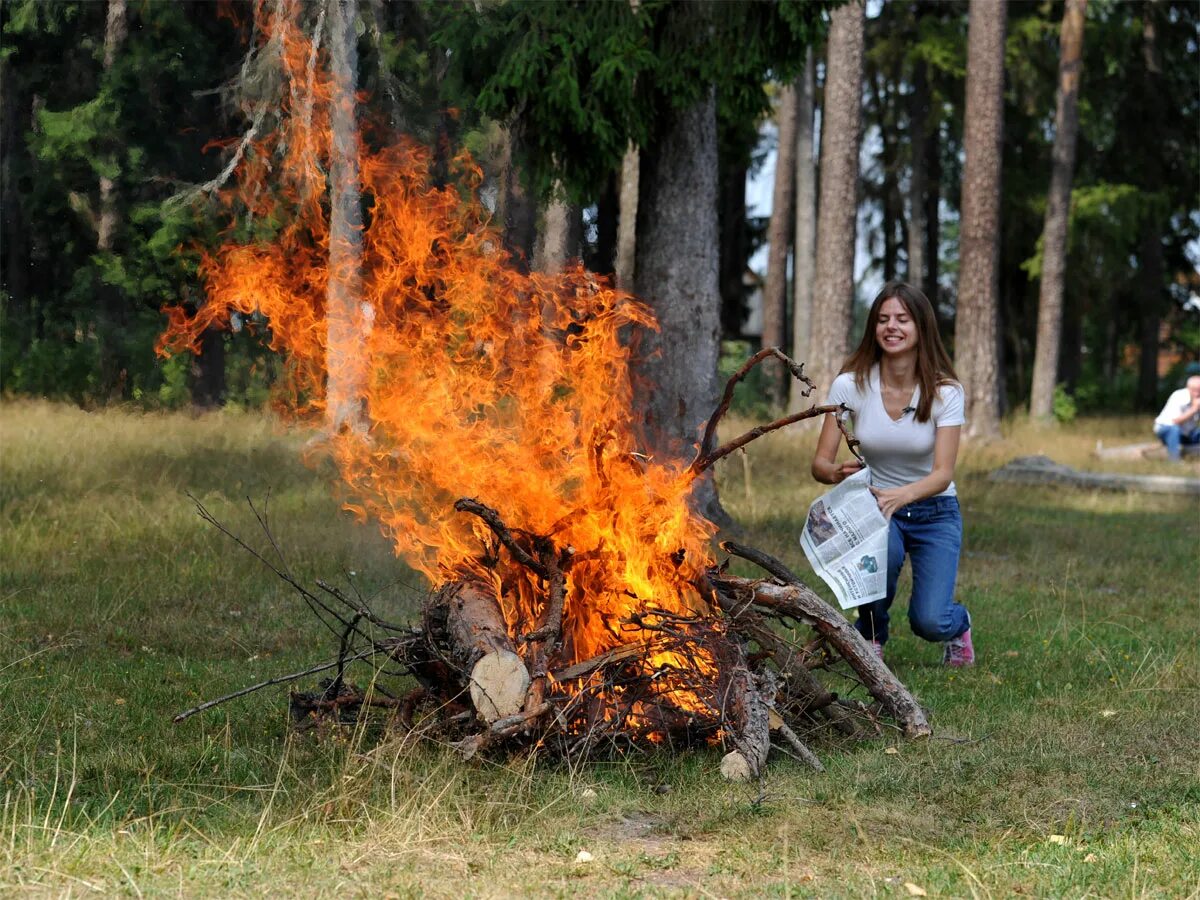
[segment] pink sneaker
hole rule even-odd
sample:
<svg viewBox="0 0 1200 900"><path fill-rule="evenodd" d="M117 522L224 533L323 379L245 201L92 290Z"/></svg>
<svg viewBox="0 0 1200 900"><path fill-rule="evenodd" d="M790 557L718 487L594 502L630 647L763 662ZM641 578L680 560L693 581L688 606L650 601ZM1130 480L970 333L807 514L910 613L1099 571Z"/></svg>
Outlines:
<svg viewBox="0 0 1200 900"><path fill-rule="evenodd" d="M975 657L970 628L961 635L944 643L943 666L956 668L973 666L975 662Z"/></svg>
<svg viewBox="0 0 1200 900"><path fill-rule="evenodd" d="M878 641L870 641L870 645L875 655L880 661L884 661L884 653L883 644Z"/></svg>

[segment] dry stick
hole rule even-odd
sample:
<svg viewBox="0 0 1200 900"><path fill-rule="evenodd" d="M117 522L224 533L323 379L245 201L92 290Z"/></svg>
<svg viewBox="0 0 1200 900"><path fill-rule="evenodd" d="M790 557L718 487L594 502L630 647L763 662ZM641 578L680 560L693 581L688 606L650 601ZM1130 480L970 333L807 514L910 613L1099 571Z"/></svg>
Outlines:
<svg viewBox="0 0 1200 900"><path fill-rule="evenodd" d="M549 573L544 566L519 545L515 537L501 519L497 511L476 500L469 498L462 498L455 502L454 507L457 511L470 513L482 519L517 561L543 578L549 578Z"/></svg>
<svg viewBox="0 0 1200 900"><path fill-rule="evenodd" d="M875 654L865 640L844 617L802 583L778 584L723 575L720 579L721 588L751 594L756 605L810 624L829 641L862 679L869 692L900 722L909 737L929 736L931 730L924 712L913 696Z"/></svg>
<svg viewBox="0 0 1200 900"><path fill-rule="evenodd" d="M772 356L780 360L797 380L803 382L807 387L801 394L807 398L816 386L803 372L803 364L795 362L777 347L763 348L745 362L728 380L720 403L708 421L701 446L692 467L694 471L702 471L696 468L696 464L711 453L715 441L717 424L727 412L731 404L735 387L754 367L767 358Z"/></svg>
<svg viewBox="0 0 1200 900"><path fill-rule="evenodd" d="M737 556L755 564L777 578L787 583L798 584L802 583L801 579L794 573L781 561L766 552L740 544L732 540L726 540L719 543L720 548L732 555Z"/></svg>
<svg viewBox="0 0 1200 900"><path fill-rule="evenodd" d="M373 648L350 657L335 660L298 672L272 678L212 700L207 701L197 706L180 713L173 717L173 723L178 723L198 713L237 698L270 686L286 683L323 671L337 667L345 662L364 659L374 654L376 650Z"/></svg>
<svg viewBox="0 0 1200 900"><path fill-rule="evenodd" d="M249 545L213 516L193 494L185 494L193 501L201 518L216 528L257 559L270 570L300 593L321 623L334 634L340 636L340 632L336 629L317 612L318 608L336 620L344 628L349 625L349 620L344 618L309 591L287 571L279 569L254 548ZM261 523L262 519L251 503L251 508ZM369 641L371 637L359 631L359 635ZM274 546L273 536L268 532L268 538Z"/></svg>
<svg viewBox="0 0 1200 900"><path fill-rule="evenodd" d="M552 656L556 651L561 640L562 624L565 600L565 570L574 554L573 548L567 547L557 559L552 546L546 541L547 546L540 556L542 562L548 573L549 598L542 622L538 628L524 635L523 640L527 642L540 641L548 641L545 650L547 655Z"/></svg>
<svg viewBox="0 0 1200 900"><path fill-rule="evenodd" d="M808 409L779 419L767 424L755 427L737 438L706 454L698 455L690 467L690 471L697 475L724 457L761 436L799 421L825 414L834 414L836 418L846 410L843 404L832 405L813 406Z"/></svg>
<svg viewBox="0 0 1200 900"><path fill-rule="evenodd" d="M318 578L315 583L321 589L335 598L354 611L356 615L363 617L372 624L386 630L402 632L408 630L406 626L386 621L375 614L362 600L360 595L358 604L353 602L338 588Z"/></svg>
<svg viewBox="0 0 1200 900"><path fill-rule="evenodd" d="M754 563L780 580L793 585L803 585L802 581L781 561L766 552L740 544L734 541L727 540L720 543L721 549ZM824 688L806 669L803 673L795 672L810 687L815 684L822 690L808 710L819 711L833 722L840 731L848 734L853 732L854 727L846 718L849 711L841 703L841 698ZM754 633L755 639L765 646L764 639L770 641L774 638L783 643L783 639L779 638L764 625L762 634ZM826 635L818 628L818 641L828 642ZM810 656L810 650L808 645L801 650L801 657Z"/></svg>
<svg viewBox="0 0 1200 900"><path fill-rule="evenodd" d="M802 760L818 772L824 772L824 767L817 756L805 745L788 725L780 724L777 730L788 742Z"/></svg>

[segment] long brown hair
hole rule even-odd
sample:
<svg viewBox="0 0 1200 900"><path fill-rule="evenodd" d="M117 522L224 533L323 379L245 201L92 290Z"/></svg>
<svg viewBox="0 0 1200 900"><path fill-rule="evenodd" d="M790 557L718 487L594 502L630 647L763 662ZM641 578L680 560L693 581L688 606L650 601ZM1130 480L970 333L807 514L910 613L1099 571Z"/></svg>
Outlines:
<svg viewBox="0 0 1200 900"><path fill-rule="evenodd" d="M896 299L902 303L916 326L917 338L916 380L920 388L920 396L915 416L919 422L927 422L931 415L933 401L940 385L959 381L940 337L932 304L920 290L904 282L892 281L885 284L873 302L868 315L865 330L859 345L848 358L841 369L841 373L852 372L859 391L865 390L871 368L881 360L882 351L876 338L876 330L882 305L887 299Z"/></svg>

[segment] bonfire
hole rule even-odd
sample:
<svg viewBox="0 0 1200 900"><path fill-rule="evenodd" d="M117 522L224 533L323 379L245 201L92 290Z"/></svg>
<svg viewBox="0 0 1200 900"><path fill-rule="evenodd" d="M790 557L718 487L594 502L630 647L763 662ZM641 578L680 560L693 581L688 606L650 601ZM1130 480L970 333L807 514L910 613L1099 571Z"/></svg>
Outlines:
<svg viewBox="0 0 1200 900"><path fill-rule="evenodd" d="M289 364L278 404L300 421L323 421L335 391L351 396L354 413L326 436L353 514L379 523L400 557L433 585L417 625L384 621L362 602L323 582L310 589L279 570L340 637L337 660L278 682L328 669L334 673L321 690L291 696L298 720L382 709L401 726L456 745L465 755L533 749L572 757L643 748L720 744L727 752L721 769L733 779L761 776L772 744L819 767L805 739L823 727L856 734L893 722L911 736L930 730L919 706L842 617L775 559L726 541L723 549L763 565L770 579L731 577L713 545L717 527L697 511L693 496L715 462L767 431L840 409L815 406L717 446L716 433L737 382L765 356L779 356L808 393L813 387L799 366L774 349L757 354L732 378L691 454L649 455L629 370L640 330L656 328L652 310L577 264L558 274L527 273L511 257L475 193L483 176L467 157L458 158L454 184L435 184L429 150L405 139L378 150L358 147L358 174L368 214L352 279L345 273L322 194L330 144L328 117L333 92L311 60L317 51L282 20L272 35L293 78L295 107L272 136L248 138L239 180L228 198L262 221L283 222L267 239L229 242L203 260L207 300L197 313L172 310L163 351L196 349L203 330L238 319L259 324ZM331 281L352 280L358 298L350 328L334 329L327 304ZM831 677L867 693L848 698L826 684ZM778 624L812 626L811 639ZM354 666L371 666L366 677L349 677Z"/></svg>

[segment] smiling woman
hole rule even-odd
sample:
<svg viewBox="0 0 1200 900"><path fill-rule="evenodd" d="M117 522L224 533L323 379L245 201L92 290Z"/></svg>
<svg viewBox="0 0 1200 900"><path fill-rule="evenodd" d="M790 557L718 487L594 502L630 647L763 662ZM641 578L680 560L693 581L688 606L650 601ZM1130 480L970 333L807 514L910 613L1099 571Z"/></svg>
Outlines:
<svg viewBox="0 0 1200 900"><path fill-rule="evenodd" d="M888 634L889 609L895 596L898 576L906 554L912 558L913 586L908 615L914 632L927 640L944 642L943 663L956 667L974 664L969 613L953 598L963 529L954 478L963 413L964 392L938 334L933 308L922 292L903 282L888 282L873 301L862 339L832 384L827 402L849 408L862 453L870 468L872 489L890 526L886 598L860 607L856 626L881 657ZM862 467L857 461L836 463L839 429L834 417L827 414L812 464L814 479L833 485Z"/></svg>

